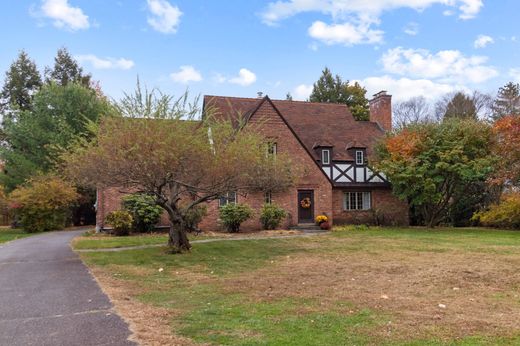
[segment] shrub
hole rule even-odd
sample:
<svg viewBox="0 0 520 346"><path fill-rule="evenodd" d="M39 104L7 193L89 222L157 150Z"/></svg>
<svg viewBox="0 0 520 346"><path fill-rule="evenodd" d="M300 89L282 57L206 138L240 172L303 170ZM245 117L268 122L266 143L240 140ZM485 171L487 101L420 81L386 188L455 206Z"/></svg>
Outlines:
<svg viewBox="0 0 520 346"><path fill-rule="evenodd" d="M221 221L226 228L229 232L234 233L239 232L240 225L247 220L253 215L253 211L249 206L244 204L239 204L229 203L219 208L221 209L219 211Z"/></svg>
<svg viewBox="0 0 520 346"><path fill-rule="evenodd" d="M475 213L472 220L476 221L485 226L493 227L506 228L520 229L520 193L512 193L504 196L499 204L491 206L488 210Z"/></svg>
<svg viewBox="0 0 520 346"><path fill-rule="evenodd" d="M262 225L265 230L271 230L275 229L279 226L281 222L287 215L286 211L280 207L274 204L264 204L261 210L260 219Z"/></svg>
<svg viewBox="0 0 520 346"><path fill-rule="evenodd" d="M186 226L189 232L200 232L199 228L198 230L198 225L202 220L207 213L207 207L203 205L197 205L192 208L186 212L185 217Z"/></svg>
<svg viewBox="0 0 520 346"><path fill-rule="evenodd" d="M69 207L77 201L78 197L76 190L73 186L59 178L54 176L40 176L30 180L24 185L14 190L10 196L11 204L11 208L14 212L17 220L26 232L41 232L61 229L65 227L69 213Z"/></svg>
<svg viewBox="0 0 520 346"><path fill-rule="evenodd" d="M125 236L129 234L131 227L132 229L133 219L132 215L129 212L121 210L111 212L105 217L105 222L112 226L113 230L113 234L117 236Z"/></svg>
<svg viewBox="0 0 520 346"><path fill-rule="evenodd" d="M162 213L162 208L155 203L155 199L150 195L139 193L123 196L123 208L132 215L133 221L133 230L140 232L152 232L155 228L155 226L158 222Z"/></svg>

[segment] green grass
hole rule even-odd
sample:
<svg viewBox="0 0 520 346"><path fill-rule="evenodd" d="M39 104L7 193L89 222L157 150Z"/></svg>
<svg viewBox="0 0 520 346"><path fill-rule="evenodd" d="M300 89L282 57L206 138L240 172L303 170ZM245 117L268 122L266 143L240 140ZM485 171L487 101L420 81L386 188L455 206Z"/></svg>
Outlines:
<svg viewBox="0 0 520 346"><path fill-rule="evenodd" d="M241 282L246 283L277 264L295 257L348 258L346 266L364 264L350 262L354 254L377 256L387 255L423 257L451 255L484 256L499 261L520 260L520 232L477 229L459 229L371 228L342 230L329 235L306 238L266 239L197 243L189 254L168 255L163 248L150 248L117 252L103 252L81 253L88 266L95 266L117 279L120 285L129 284L132 288L130 295L147 305L169 309L175 313L171 321L172 332L190 338L196 342L218 345L484 345L520 345L520 330L511 330L511 335L470 334L455 338L444 332L442 326L413 337L381 334L391 320L399 326L400 311L389 311L367 306L362 302L339 299L323 306L319 297L277 296L260 298L239 287ZM520 304L519 298L512 298L519 287L503 287L504 292L489 292L491 301L507 304ZM114 245L112 237L102 241ZM335 277L332 270L328 275Z"/></svg>
<svg viewBox="0 0 520 346"><path fill-rule="evenodd" d="M78 238L73 241L73 249L98 249L117 248L148 245L157 245L166 244L168 240L168 235L163 233L156 234L139 234L119 237L107 235L97 236L96 234ZM190 240L196 240L207 239L207 237L200 235L189 235Z"/></svg>
<svg viewBox="0 0 520 346"><path fill-rule="evenodd" d="M22 231L24 230L16 229L4 228L0 228L0 243L3 243L14 240L30 236L36 234L34 233L29 233Z"/></svg>

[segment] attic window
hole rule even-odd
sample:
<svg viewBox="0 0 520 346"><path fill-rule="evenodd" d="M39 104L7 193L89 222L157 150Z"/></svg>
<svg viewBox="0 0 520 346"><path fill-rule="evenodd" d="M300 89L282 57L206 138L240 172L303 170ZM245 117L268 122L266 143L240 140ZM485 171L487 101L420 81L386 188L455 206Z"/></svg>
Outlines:
<svg viewBox="0 0 520 346"><path fill-rule="evenodd" d="M359 150L357 151L356 152L356 164L359 165L363 165L364 163L364 155L363 151Z"/></svg>
<svg viewBox="0 0 520 346"><path fill-rule="evenodd" d="M267 148L267 157L275 157L277 153L277 143L275 142L269 142Z"/></svg>
<svg viewBox="0 0 520 346"><path fill-rule="evenodd" d="M322 159L322 163L323 165L327 165L330 164L330 149L324 149L323 148L321 157Z"/></svg>

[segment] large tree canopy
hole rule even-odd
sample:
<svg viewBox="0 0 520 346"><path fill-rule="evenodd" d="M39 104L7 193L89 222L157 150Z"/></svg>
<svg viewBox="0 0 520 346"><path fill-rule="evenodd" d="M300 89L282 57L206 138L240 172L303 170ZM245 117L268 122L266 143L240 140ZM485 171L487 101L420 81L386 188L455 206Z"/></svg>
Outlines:
<svg viewBox="0 0 520 346"><path fill-rule="evenodd" d="M368 100L366 97L366 90L356 81L352 86L349 81L343 81L339 75L333 76L331 72L327 67L322 72L322 74L318 81L314 83L312 92L308 100L312 102L335 103L343 103L349 106L353 116L357 120L369 120L369 107Z"/></svg>
<svg viewBox="0 0 520 346"><path fill-rule="evenodd" d="M26 52L22 50L19 54L18 58L12 63L6 73L3 87L1 93L1 110L4 111L10 108L14 108L18 110L28 110L31 106L33 96L42 85L40 74L34 62L30 60Z"/></svg>
<svg viewBox="0 0 520 346"><path fill-rule="evenodd" d="M520 117L511 115L500 118L494 125L494 130L497 136L497 142L494 151L501 157L495 177L494 181L497 183L516 186L520 186Z"/></svg>
<svg viewBox="0 0 520 346"><path fill-rule="evenodd" d="M408 200L422 215L427 226L432 227L446 220L449 216L451 208L471 191L470 187L485 182L493 171L496 161L491 149L494 136L490 127L482 123L469 120L450 119L438 124L423 124L408 128L386 138L377 149L377 159L374 167L387 174L392 184L394 193L403 200Z"/></svg>
<svg viewBox="0 0 520 346"><path fill-rule="evenodd" d="M127 117L105 118L96 133L94 141L83 141L71 152L63 156L66 174L79 182L100 187L118 187L154 196L155 200L168 214L170 223L169 245L174 253L191 249L186 233L188 226L187 216L191 210L200 204L215 200L229 192L274 189L281 190L292 184L291 160L287 158L274 159L267 154L267 143L250 124L237 128L227 121L217 121L208 113L200 120L195 119L196 110L185 102L185 98L175 101L171 97L138 89L135 95L128 95L119 104L119 111ZM269 177L268 181L259 178L265 175Z"/></svg>
<svg viewBox="0 0 520 346"><path fill-rule="evenodd" d="M95 91L73 83L61 87L53 83L44 85L34 97L31 110L21 111L16 119L8 118L4 120L5 145L0 149L0 156L4 162L4 172L0 177L2 182L8 191L13 189L38 172L46 172L53 167L55 158L62 148L66 148L74 141L77 136L84 136L89 134L87 127L89 122L97 122L101 115L110 112L111 108L107 100L97 95Z"/></svg>

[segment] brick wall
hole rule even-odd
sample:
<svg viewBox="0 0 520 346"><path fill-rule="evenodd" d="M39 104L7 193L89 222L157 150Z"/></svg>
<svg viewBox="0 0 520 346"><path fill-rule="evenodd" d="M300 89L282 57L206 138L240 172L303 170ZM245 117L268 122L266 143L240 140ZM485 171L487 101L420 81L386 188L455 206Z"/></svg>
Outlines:
<svg viewBox="0 0 520 346"><path fill-rule="evenodd" d="M294 162L305 167L305 172L298 180L295 186L287 191L272 194L272 201L286 210L289 216L281 227L285 228L298 223L298 190L314 190L314 215L325 213L332 217L332 188L328 180L285 123L269 102L265 102L251 118L248 126L255 126L260 133L277 142L277 153L288 153ZM259 211L264 201L263 193L239 194L237 198L239 203L245 203L251 206L256 212L255 216L250 220L242 225L241 230L258 230L262 228L259 219ZM199 227L204 230L211 230L219 227L218 218L218 201L214 201L208 204L208 214Z"/></svg>
<svg viewBox="0 0 520 346"><path fill-rule="evenodd" d="M372 210L366 211L344 211L344 193L352 191L367 191L366 189L362 190L357 189L333 189L333 213L335 224L376 224L376 216L383 225L409 225L408 207L407 203L403 202L393 195L390 189L375 189L371 191Z"/></svg>

